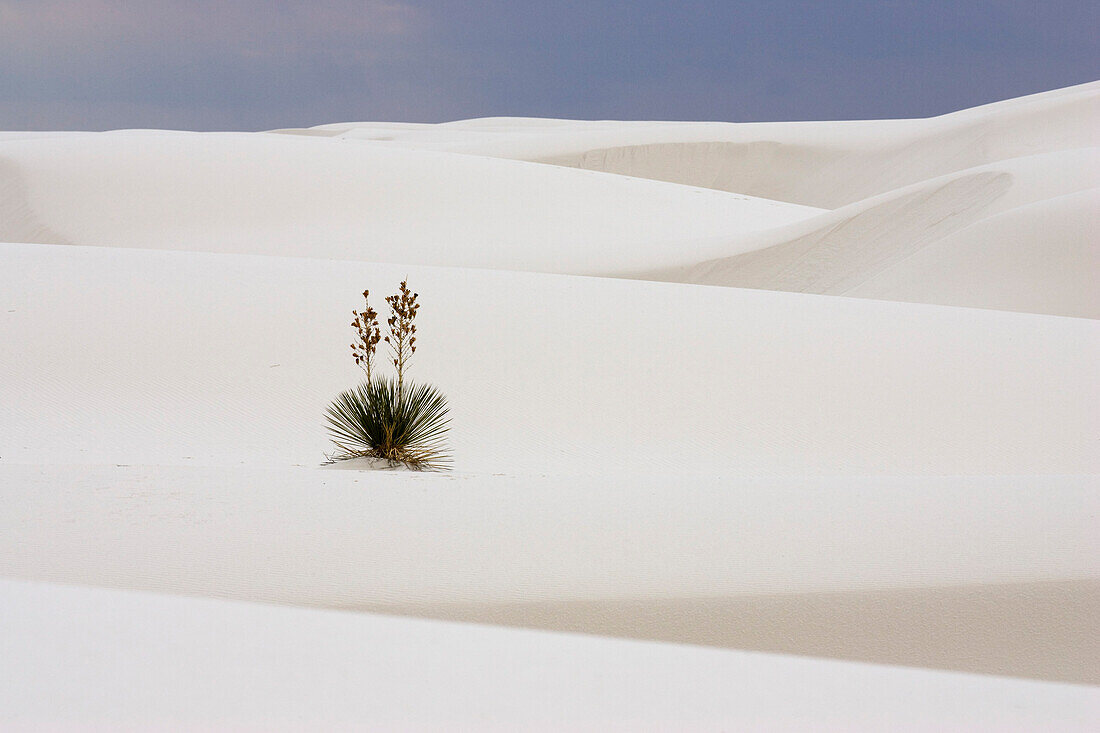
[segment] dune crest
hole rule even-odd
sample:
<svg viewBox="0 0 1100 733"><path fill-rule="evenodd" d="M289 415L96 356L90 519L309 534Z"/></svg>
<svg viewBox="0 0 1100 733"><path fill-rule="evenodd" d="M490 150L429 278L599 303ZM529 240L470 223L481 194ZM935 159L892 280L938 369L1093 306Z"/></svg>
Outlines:
<svg viewBox="0 0 1100 733"><path fill-rule="evenodd" d="M1020 156L1099 145L1100 82L1092 82L924 119L767 123L574 121L501 118L475 119L437 125L404 126L381 123L347 123L321 126L295 132L360 139L385 138L393 145L529 160L735 192L831 209L927 179Z"/></svg>
<svg viewBox="0 0 1100 733"><path fill-rule="evenodd" d="M0 188L5 208L0 223L0 240L276 255L613 276L644 267L672 266L683 261L685 242L693 242L693 252L723 254L731 233L758 231L804 219L819 210L728 193L509 160L390 148L379 144L246 133L107 133L0 142Z"/></svg>
<svg viewBox="0 0 1100 733"><path fill-rule="evenodd" d="M971 169L903 188L738 242L736 248L750 251L681 268L645 273L650 278L683 282L989 308L1092 318L1100 318L1100 295L1094 285L1100 269L1100 252L1090 224L1100 212L1095 195L1100 191L1100 147L1029 156ZM1014 221L1010 230L996 221ZM1004 232L1001 240L991 235L993 231Z"/></svg>
<svg viewBox="0 0 1100 733"><path fill-rule="evenodd" d="M1086 220L1100 216L1088 195L1045 206L1031 205L1100 186L1100 81L924 119L838 122L758 123L623 122L492 118L431 125L337 124L290 132L403 147L518 159L751 195L831 210L761 232L731 232L725 241L688 239L679 244L680 261L670 266L634 270L618 274L680 282L889 299L1093 318L1100 317L1098 247ZM988 235L997 225L971 226L982 220L1027 205L1010 218L1033 238L1012 237L1011 260L1037 262L1048 249L1059 267L1032 281L1020 267L998 265L1001 248ZM975 236L956 251L932 245L965 229ZM903 262L912 256L923 280L905 276ZM1049 220L1057 210L1069 216L1065 225ZM697 255L725 247L716 258Z"/></svg>

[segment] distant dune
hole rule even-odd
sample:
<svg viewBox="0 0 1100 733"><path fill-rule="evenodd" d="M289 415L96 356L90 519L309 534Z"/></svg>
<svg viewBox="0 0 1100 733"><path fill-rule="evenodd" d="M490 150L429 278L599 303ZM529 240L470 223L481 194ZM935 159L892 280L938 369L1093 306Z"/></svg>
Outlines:
<svg viewBox="0 0 1100 733"><path fill-rule="evenodd" d="M389 141L392 145L530 160L717 189L831 209L919 181L1007 159L1047 152L1100 145L1095 119L1100 115L1100 81L923 119L828 122L747 123L578 121L495 118L430 125L387 125L383 123L345 123L295 131L303 134Z"/></svg>
<svg viewBox="0 0 1100 733"><path fill-rule="evenodd" d="M682 264L685 250L714 257L729 251L729 236L785 225L818 213L817 209L722 192L516 161L392 148L376 144L247 133L122 133L0 141L0 240L262 254L584 274L611 274Z"/></svg>
<svg viewBox="0 0 1100 733"><path fill-rule="evenodd" d="M1100 83L1095 82L922 120L749 124L550 121L500 118L431 125L341 124L293 131L302 134L385 141L392 145L514 158L699 186L834 210L785 228L781 226L759 234L731 232L721 258L692 257L700 249L685 246L681 265L635 273L640 277L696 283L982 307L1093 318L1100 317L1100 249L1091 223L1100 220L1094 196L1082 195L1054 203L1060 196L1100 188ZM976 223L994 215L1014 225L983 224ZM973 236L953 235L964 228ZM951 245L936 244L951 235Z"/></svg>
<svg viewBox="0 0 1100 733"><path fill-rule="evenodd" d="M787 228L751 237L752 251L650 276L686 282L967 306L1100 318L1100 297L1095 286L1100 267L1100 250L1093 232L1100 217L1100 147L1016 158L932 179L816 216Z"/></svg>

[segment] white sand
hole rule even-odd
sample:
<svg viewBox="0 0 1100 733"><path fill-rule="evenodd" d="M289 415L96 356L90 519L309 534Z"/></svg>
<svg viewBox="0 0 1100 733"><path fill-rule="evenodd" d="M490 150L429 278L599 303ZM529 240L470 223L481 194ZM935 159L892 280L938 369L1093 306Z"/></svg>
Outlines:
<svg viewBox="0 0 1100 733"><path fill-rule="evenodd" d="M1100 267L1100 250L1092 233L1100 212L1100 147L1016 158L926 181L852 204L787 227L748 237L737 245L752 251L687 267L649 273L651 277L685 282L980 307L1100 319L1100 297L1095 286Z"/></svg>
<svg viewBox="0 0 1100 733"><path fill-rule="evenodd" d="M1100 433L1100 388L1094 369L1100 350L1100 321L768 292L604 279L267 257L12 244L0 249L0 339L21 349L3 351L6 461L53 464L62 435L67 463L317 465L330 447L321 414L331 398L361 377L348 356L350 311L361 303L361 289L385 290L407 275L421 295L420 336L413 375L438 383L454 408L455 467L462 472L701 476L1065 474L1100 472L1094 436Z"/></svg>
<svg viewBox="0 0 1100 733"><path fill-rule="evenodd" d="M514 161L401 149L349 141L244 133L123 133L0 141L0 241L195 250L608 275L681 264L686 250L705 258L728 252L729 235L757 231L805 218L820 210L723 192Z"/></svg>
<svg viewBox="0 0 1100 733"><path fill-rule="evenodd" d="M235 710L251 721L317 720L277 691L302 678L310 695L333 688L333 720L350 721L364 708L347 691L387 676L400 649L417 650L400 674L423 681L422 694L379 697L379 719L431 726L457 719L524 727L549 709L582 727L663 716L674 729L695 709L703 728L736 713L777 728L812 719L834 727L944 727L1073 728L1097 712L1093 690L1064 683L1099 683L1100 424L1098 256L1092 231L1099 202L1096 83L925 120L751 125L484 120L439 125L351 124L289 134L99 133L0 134L0 576L354 611L348 614L0 583L15 622L0 631L0 659L37 671L10 694L24 723L58 721L45 702L58 694L75 717L139 727L152 722L200 725ZM413 376L437 383L450 398L456 472L442 476L325 468L324 406L359 377L347 354L349 316L364 287L382 295L407 275L423 304ZM253 691L212 699L202 691L210 670L235 670L274 639L294 650L269 662ZM711 646L691 649L378 617L368 611ZM628 658L640 661L611 696L577 698L577 688ZM346 634L392 642L386 661L364 666L358 651L316 640ZM456 674L468 696L500 689L504 669L519 677L508 705L443 694ZM746 688L745 705L720 703L701 670L714 670L713 683ZM119 621L104 634L94 615L74 620L72 606L87 603ZM548 654L559 660L552 695L535 686ZM666 708L647 689L711 701ZM1048 685L959 675L956 670L1055 681ZM821 662L741 653L737 649L832 658ZM838 659L927 668L921 671L858 666ZM462 634L483 634L486 646L472 656ZM176 665L179 647L211 650ZM146 664L165 673L132 686ZM408 700L428 698L440 707L411 711ZM64 676L41 672L68 659Z"/></svg>
<svg viewBox="0 0 1100 733"><path fill-rule="evenodd" d="M1100 111L1100 81L919 120L765 123L637 122L545 120L499 118L410 127L355 123L322 126L301 132L356 139L381 139L394 146L461 152L543 162L705 187L833 209L883 192L969 168L1028 155L1100 145L1096 121Z"/></svg>
<svg viewBox="0 0 1100 733"><path fill-rule="evenodd" d="M8 466L0 468L4 505L19 508L0 517L0 573L7 576L310 606L378 611L771 651L1097 684L1099 580L1094 579L1100 499L1093 479L1066 477L995 478L695 479L674 476L529 476L441 475L190 466Z"/></svg>
<svg viewBox="0 0 1100 733"><path fill-rule="evenodd" d="M731 232L724 243L708 242L707 249L727 249L719 258L691 257L700 248L685 249L678 265L631 273L637 276L675 281L990 308L1100 318L1100 256L1093 231L1100 212L1094 197L1055 198L1100 187L1100 84L1095 82L922 120L749 124L608 122L512 119L472 120L441 125L393 126L351 123L295 131L301 134L379 141L398 146L515 158L717 189L832 209L794 225L758 233ZM956 246L951 234L978 223ZM1005 224L985 223L985 219L1002 214Z"/></svg>
<svg viewBox="0 0 1100 733"><path fill-rule="evenodd" d="M5 610L4 633L0 633L0 701L7 730L86 730L137 731L164 729L259 731L384 729L388 730L577 731L727 731L732 729L848 731L1033 730L1087 731L1096 716L1100 693L1094 688L705 649L372 616L0 581L0 604Z"/></svg>

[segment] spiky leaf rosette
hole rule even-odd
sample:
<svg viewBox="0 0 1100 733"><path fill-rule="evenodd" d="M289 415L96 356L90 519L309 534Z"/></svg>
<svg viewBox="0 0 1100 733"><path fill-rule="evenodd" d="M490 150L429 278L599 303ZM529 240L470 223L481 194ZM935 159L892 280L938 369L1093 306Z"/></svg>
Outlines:
<svg viewBox="0 0 1100 733"><path fill-rule="evenodd" d="M445 438L449 424L449 410L444 396L436 387L426 384L406 384L402 390L394 378L378 377L338 396L326 411L329 432L340 451L335 458L340 459L367 457L402 463L415 470L444 470L450 466L450 457L445 448Z"/></svg>

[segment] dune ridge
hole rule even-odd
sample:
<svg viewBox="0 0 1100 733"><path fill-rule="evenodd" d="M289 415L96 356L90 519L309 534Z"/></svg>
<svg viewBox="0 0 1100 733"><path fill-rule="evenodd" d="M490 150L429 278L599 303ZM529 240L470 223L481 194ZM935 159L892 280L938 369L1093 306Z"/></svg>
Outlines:
<svg viewBox="0 0 1100 733"><path fill-rule="evenodd" d="M375 134L393 145L531 160L729 191L831 209L929 178L1026 155L1098 145L1095 122L1100 112L1100 82L1092 82L924 119L821 122L752 123L579 121L500 118L475 119L437 125L391 126L380 123L340 123L295 132L369 140Z"/></svg>
<svg viewBox="0 0 1100 733"><path fill-rule="evenodd" d="M1095 196L1100 190L1100 147L1029 156L948 175L871 198L738 243L750 251L685 267L647 273L641 276L672 281L1004 309L1093 318L1100 317L1100 300L1092 284L1100 268L1100 249L1093 244L1092 223L1099 212ZM1001 240L979 235L999 217L1011 218L1017 226ZM1005 268L1005 252L1012 248L1039 270ZM1042 262L1058 262L1058 268L1044 277L1038 276ZM906 267L922 267L920 278L910 277L903 286ZM898 293L891 289L890 282L898 282ZM1001 295L987 294L991 287Z"/></svg>
<svg viewBox="0 0 1100 733"><path fill-rule="evenodd" d="M346 123L294 131L299 134L381 141L386 145L505 157L736 192L830 209L793 224L728 237L725 253L716 258L697 257L698 241L682 248L684 255L676 266L633 271L630 276L693 283L879 298L1094 318L1100 316L1100 298L1092 284L1100 275L1090 221L1100 216L1092 198L1083 196L1046 207L1029 205L1099 186L1100 81L924 119L805 123L660 123L492 118L431 125L389 126L382 123ZM900 271L876 281L878 274L957 231L1015 206L1026 206L1012 216L1022 231L1035 232L1028 242L1012 236L1013 259L1039 262L1048 248L1062 268L1030 282L1025 271L996 266L1003 248L977 228L964 256L955 257L948 247L932 247L919 261L937 253L943 261L921 265L921 283ZM1075 226L1047 226L1049 213L1072 204L1080 209L1066 213ZM1002 172L1010 177L1011 187L976 190L981 181Z"/></svg>
<svg viewBox="0 0 1100 733"><path fill-rule="evenodd" d="M711 242L715 256L729 248L717 238L789 223L817 213L816 209L721 192L521 162L326 140L240 133L106 134L0 142L0 240L244 253L598 275L681 263L685 242Z"/></svg>

